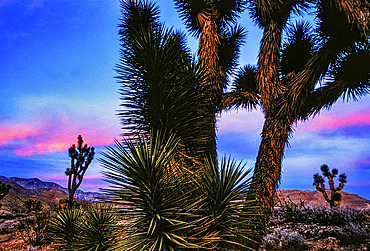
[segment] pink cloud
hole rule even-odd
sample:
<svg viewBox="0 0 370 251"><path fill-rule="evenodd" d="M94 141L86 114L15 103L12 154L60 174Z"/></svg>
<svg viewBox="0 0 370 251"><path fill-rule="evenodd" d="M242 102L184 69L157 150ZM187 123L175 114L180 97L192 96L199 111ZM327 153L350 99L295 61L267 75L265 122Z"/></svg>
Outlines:
<svg viewBox="0 0 370 251"><path fill-rule="evenodd" d="M7 144L9 141L20 140L27 138L27 137L36 135L40 134L40 129L38 128L33 128L29 126L23 125L10 126L6 125L0 125L0 146L3 145Z"/></svg>
<svg viewBox="0 0 370 251"><path fill-rule="evenodd" d="M91 175L86 175L84 176L84 180L99 179L103 178L103 174L93 174Z"/></svg>
<svg viewBox="0 0 370 251"><path fill-rule="evenodd" d="M60 114L56 113L52 117L48 117L47 115L33 123L26 124L6 125L0 125L0 146L12 146L13 151L16 156L29 156L39 154L43 155L48 153L66 151L72 144L76 144L77 136L81 134L87 146L101 146L111 144L119 135L119 129L97 118L89 118L88 120L80 121L77 123L66 114Z"/></svg>
<svg viewBox="0 0 370 251"><path fill-rule="evenodd" d="M303 124L299 126L298 131L311 131L315 132L323 130L333 130L342 128L355 126L370 125L370 111L365 110L361 112L342 115L344 116L339 117L340 114L327 114L319 116L315 118L311 121Z"/></svg>

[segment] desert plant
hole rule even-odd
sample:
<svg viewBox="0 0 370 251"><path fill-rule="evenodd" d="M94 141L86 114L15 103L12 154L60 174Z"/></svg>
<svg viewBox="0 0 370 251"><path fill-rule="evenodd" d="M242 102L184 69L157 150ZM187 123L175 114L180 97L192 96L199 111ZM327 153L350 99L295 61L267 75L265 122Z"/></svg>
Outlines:
<svg viewBox="0 0 370 251"><path fill-rule="evenodd" d="M167 133L174 132L181 138L181 145L183 149L183 154L194 157L198 157L207 151L210 139L206 133L209 129L209 125L205 121L205 111L201 96L196 84L203 79L203 74L197 68L189 49L185 45L185 38L183 34L177 31L165 28L159 19L159 11L156 5L148 1L129 0L122 2L122 19L119 32L122 44L120 62L117 66L118 79L122 85L121 92L123 103L119 115L122 122L125 136L140 135L148 136L151 130L165 129Z"/></svg>
<svg viewBox="0 0 370 251"><path fill-rule="evenodd" d="M175 0L179 15L184 21L188 29L195 37L199 38L198 54L199 66L206 74L206 78L197 84L202 96L201 102L206 106L205 108L207 115L208 129L207 133L210 138L209 148L214 162L217 162L216 143L216 113L220 111L220 103L222 98L223 90L226 88L228 77L232 75L235 68L236 68L239 55L239 49L242 44L246 34L245 30L240 26L236 25L236 21L243 10L245 9L246 1L238 0L224 0L220 1L198 0Z"/></svg>
<svg viewBox="0 0 370 251"><path fill-rule="evenodd" d="M249 201L244 200L249 184L245 179L248 172L243 171L243 165L238 165L233 161L224 159L219 170L210 157L208 162L201 166L186 166L177 149L180 140L173 135L169 138L158 132L150 137L148 142L139 137L135 142L129 140L123 145L117 142L115 148L109 147L102 161L105 170L106 180L113 185L110 189L105 190L107 194L106 201L110 203L115 203L120 206L116 208L118 215L123 215L127 219L126 224L121 226L125 234L116 249L124 248L131 250L140 250L217 249L230 248L236 250L248 249L257 234L258 226Z"/></svg>
<svg viewBox="0 0 370 251"><path fill-rule="evenodd" d="M117 217L112 212L112 208L108 206L98 205L93 205L93 206L82 208L83 207L73 209L68 207L63 211L57 212L52 218L49 225L46 230L46 234L47 240L54 243L57 250L65 250L102 251L109 250L115 243L119 233L116 226L117 222Z"/></svg>
<svg viewBox="0 0 370 251"><path fill-rule="evenodd" d="M0 201L8 194L12 186L8 184L6 184L1 181L0 182ZM0 209L2 205L1 204L0 202Z"/></svg>
<svg viewBox="0 0 370 251"><path fill-rule="evenodd" d="M250 185L250 178L246 178L250 173L251 169L245 171L245 165L239 164L230 158L223 157L219 166L210 158L206 159L204 166L204 172L199 184L201 191L205 203L201 210L202 214L209 220L209 225L206 230L207 235L213 236L213 241L210 237L210 243L204 247L208 249L227 250L250 250L250 247L256 244L256 236L263 232L256 220L254 201L250 201L245 198Z"/></svg>
<svg viewBox="0 0 370 251"><path fill-rule="evenodd" d="M294 203L289 196L287 200L279 200L278 202L282 212L282 214L281 218L283 218L283 222L294 222L292 223L304 222L309 216L309 209L305 206L305 202L301 199L299 203Z"/></svg>
<svg viewBox="0 0 370 251"><path fill-rule="evenodd" d="M324 176L328 179L331 192L330 199L326 191L324 182L324 178L320 175L318 173L314 174L314 181L313 185L317 188L316 189L322 193L325 199L330 205L331 208L338 207L340 206L341 198L341 194L340 192L343 188L345 183L347 182L345 173L339 175L339 185L336 189L334 186L334 182L333 178L335 178L338 173L338 170L334 168L331 173L329 170L329 167L325 164L321 166L321 170Z"/></svg>
<svg viewBox="0 0 370 251"><path fill-rule="evenodd" d="M79 209L75 209L67 208L66 210L56 213L52 218L48 227L46 231L46 238L55 244L55 249L65 251L75 250L76 241L79 237L79 226L83 219L83 211Z"/></svg>
<svg viewBox="0 0 370 251"><path fill-rule="evenodd" d="M77 250L88 251L103 251L108 250L115 245L119 232L117 226L117 218L112 211L112 207L108 206L101 205L97 206L88 207L85 211L82 221L78 228L78 239L76 240L75 247Z"/></svg>
<svg viewBox="0 0 370 251"><path fill-rule="evenodd" d="M257 93L260 98L265 117L260 146L255 167L252 189L258 190L257 198L265 210L265 216L269 214L273 205L273 200L281 173L281 165L285 147L293 131L292 127L297 121L309 119L312 115L317 114L324 108L330 108L338 100L343 97L347 100L351 98L356 99L369 93L369 31L368 20L369 6L368 2L359 0L351 1L325 0L311 1L284 1L276 0L268 1L257 0L249 1L252 17L258 26L264 29L258 60L258 67L255 80L257 84L247 85L248 88L229 93L226 97L225 107L238 106L242 105L251 109L251 94ZM303 23L297 25L294 29L289 29L289 20L291 15L312 6L315 2L316 12L317 30L311 29ZM282 45L283 37L283 31L288 31L286 44ZM268 223L267 216L264 224ZM362 65L358 62L367 62Z"/></svg>
<svg viewBox="0 0 370 251"><path fill-rule="evenodd" d="M43 205L41 201L36 199L31 199L33 198L26 200L24 203L24 207L26 208L27 212L27 213L34 212L39 212L43 209Z"/></svg>
<svg viewBox="0 0 370 251"><path fill-rule="evenodd" d="M25 227L25 228L27 235L27 239L30 244L34 246L39 246L43 245L46 241L45 234L46 229L49 223L52 213L48 210L38 210L40 211L35 211L31 214L21 220L21 222Z"/></svg>
<svg viewBox="0 0 370 251"><path fill-rule="evenodd" d="M305 250L307 249L307 245L302 235L298 233L286 230L284 230L276 229L272 234L268 234L264 239L263 244L264 248L265 248L269 250Z"/></svg>
<svg viewBox="0 0 370 251"><path fill-rule="evenodd" d="M107 181L113 185L112 189L106 190L108 196L107 201L120 205L117 209L119 214L128 219L127 225L123 225L125 233L121 242L117 248L126 248L130 250L173 250L181 247L185 248L196 247L187 237L191 234L191 230L196 224L193 214L203 201L191 196L196 187L190 185L192 179L188 171L176 172L176 157L174 158L179 141L180 140L173 135L165 141L163 134L158 133L147 142L140 137L137 142L127 141L125 146L116 141L116 148L108 147L108 153L104 153L103 166L108 170L105 174ZM171 164L171 160L175 162Z"/></svg>
<svg viewBox="0 0 370 251"><path fill-rule="evenodd" d="M71 159L71 168L67 168L65 172L66 175L69 176L68 183L68 190L69 196L68 200L69 204L72 204L75 192L82 183L83 177L94 156L94 147L87 147L87 144L83 145L84 142L81 135L78 136L77 149L75 143L69 148L68 152Z"/></svg>

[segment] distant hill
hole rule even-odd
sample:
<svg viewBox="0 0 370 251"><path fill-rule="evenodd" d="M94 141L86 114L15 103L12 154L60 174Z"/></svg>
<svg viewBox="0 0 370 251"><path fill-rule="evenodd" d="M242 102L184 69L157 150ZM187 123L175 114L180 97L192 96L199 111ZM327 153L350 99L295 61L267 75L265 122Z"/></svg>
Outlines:
<svg viewBox="0 0 370 251"><path fill-rule="evenodd" d="M37 178L32 178L28 179L15 177L8 178L0 175L0 181L10 184L12 188L9 193L1 202L3 207L16 208L23 204L23 202L29 198L36 198L47 204L58 203L60 199L69 197L67 189L56 183L42 181ZM278 197L280 201L288 201L289 197L294 203L299 204L301 200L305 201L305 206L318 207L329 207L329 204L325 200L320 192L316 191L288 190L278 190ZM360 197L358 195L342 192L342 198L341 207L350 207L360 209L370 209L370 201ZM76 199L88 201L96 201L98 197L102 197L104 194L91 192L84 192L78 189L75 196Z"/></svg>
<svg viewBox="0 0 370 251"><path fill-rule="evenodd" d="M314 207L312 208L323 207L330 207L329 204L325 200L321 192L308 190L304 191L300 190L278 190L278 198L283 201L289 201L289 197L294 203L299 204L300 200L304 201L304 205ZM340 206L342 208L349 207L359 209L370 209L370 201L359 196L354 194L350 194L342 191L342 200ZM328 195L330 196L330 190L327 190Z"/></svg>
<svg viewBox="0 0 370 251"><path fill-rule="evenodd" d="M50 182L44 182L37 178L30 178L28 179L24 178L12 177L8 178L0 175L0 181L7 183L20 185L22 189L31 190L29 191L24 191L17 186L13 188L20 192L21 194L40 195L40 194L50 190L57 191L61 191L62 193L58 192L61 197L63 193L63 198L68 197L68 189L63 187L56 183ZM84 200L88 201L92 201L96 200L96 197L100 197L103 195L95 192L85 192L77 189L75 196L76 199Z"/></svg>
<svg viewBox="0 0 370 251"><path fill-rule="evenodd" d="M0 176L0 181L11 182L15 183L27 189L47 188L54 188L62 190L66 188L63 188L63 187L56 183L50 182L44 182L40 180L37 178L30 178L28 179L24 178L12 177L8 178L3 176Z"/></svg>

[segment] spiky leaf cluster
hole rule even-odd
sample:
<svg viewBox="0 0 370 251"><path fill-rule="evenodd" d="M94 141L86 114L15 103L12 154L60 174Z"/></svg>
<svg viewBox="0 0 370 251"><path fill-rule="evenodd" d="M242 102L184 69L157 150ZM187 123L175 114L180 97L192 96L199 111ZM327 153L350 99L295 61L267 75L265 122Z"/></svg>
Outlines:
<svg viewBox="0 0 370 251"><path fill-rule="evenodd" d="M190 31L194 34L198 36L201 32L202 28L202 24L200 21L199 15L206 14L210 12L215 14L214 18L218 27L222 30L224 30L229 26L233 25L240 14L245 8L245 1L237 0L220 0L216 1L204 0L175 0L176 7L178 8L179 16L183 19L185 24Z"/></svg>
<svg viewBox="0 0 370 251"><path fill-rule="evenodd" d="M83 209L81 208L67 208L66 210L57 212L52 218L46 230L46 238L50 241L54 243L56 250L71 251L102 251L111 250L117 238L120 234L116 227L117 223L117 217L112 212L111 208L106 206L96 206Z"/></svg>
<svg viewBox="0 0 370 251"><path fill-rule="evenodd" d="M217 166L210 161L202 168L189 167L183 164L188 162L177 156L179 139L172 135L168 138L159 132L151 135L149 142L142 139L134 141L128 141L123 145L117 142L115 147L109 147L102 161L104 167L106 179L113 186L106 190L108 202L120 205L117 209L117 214L127 218L127 224L123 226L125 234L121 244L116 249L124 247L130 250L165 250L198 249L203 250L226 247L237 250L253 242L256 233L250 230L251 225L256 225L250 206L243 196L247 191L249 184L243 180L247 174L242 169L243 165L237 165L232 161L223 160L220 171Z"/></svg>
<svg viewBox="0 0 370 251"><path fill-rule="evenodd" d="M168 132L176 132L182 139L181 143L185 148L188 155L191 148L196 149L200 152L205 151L205 142L210 140L205 134L204 108L202 110L202 98L197 87L197 83L202 81L202 77L193 60L189 50L185 45L185 39L183 34L166 28L158 22L158 16L157 8L149 2L137 1L122 2L123 17L120 32L122 45L120 62L116 68L119 81L122 85L121 91L123 109L119 111L125 135L135 134L148 135L150 130L164 129Z"/></svg>

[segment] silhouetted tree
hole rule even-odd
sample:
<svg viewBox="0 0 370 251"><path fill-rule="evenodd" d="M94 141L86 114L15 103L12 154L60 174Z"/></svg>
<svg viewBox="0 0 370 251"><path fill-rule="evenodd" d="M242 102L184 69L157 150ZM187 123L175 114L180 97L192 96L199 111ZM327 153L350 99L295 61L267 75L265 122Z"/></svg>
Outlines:
<svg viewBox="0 0 370 251"><path fill-rule="evenodd" d="M68 200L69 204L72 204L75 192L82 183L83 177L94 156L94 147L88 147L87 144L83 145L84 142L79 134L77 144L77 149L75 144L72 144L68 151L71 159L71 168L67 168L65 172L66 175L69 176L68 185L68 190L69 196Z"/></svg>
<svg viewBox="0 0 370 251"><path fill-rule="evenodd" d="M336 189L334 186L334 182L333 178L338 174L338 170L334 168L331 173L329 170L329 167L325 164L321 166L321 170L324 176L328 178L329 182L329 186L331 190L331 194L330 199L326 191L324 182L324 178L320 175L318 173L314 174L314 181L313 185L317 187L315 188L322 193L325 199L330 205L331 208L340 206L341 198L341 194L340 192L343 188L345 183L347 182L345 173L339 175L339 180L340 184Z"/></svg>

